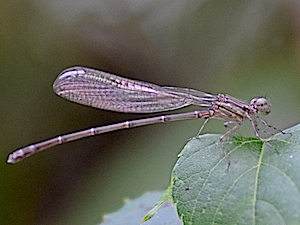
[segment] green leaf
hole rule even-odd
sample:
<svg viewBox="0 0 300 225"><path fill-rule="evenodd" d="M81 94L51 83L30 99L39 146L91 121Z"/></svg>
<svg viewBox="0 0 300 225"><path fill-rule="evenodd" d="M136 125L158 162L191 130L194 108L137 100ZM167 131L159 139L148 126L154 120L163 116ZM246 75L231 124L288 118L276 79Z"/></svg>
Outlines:
<svg viewBox="0 0 300 225"><path fill-rule="evenodd" d="M255 138L249 138L233 137L223 142L231 164L228 172L226 172L227 161L224 155L221 145L218 140L220 136L211 134L203 135L188 142L182 151L172 173L173 187L173 200L177 205L178 214L183 218L184 224L231 224L254 224L258 225L275 224L295 225L300 223L300 149L299 145L300 133L300 124L288 130L289 134L276 134L269 142L273 148ZM280 154L276 154L275 148Z"/></svg>

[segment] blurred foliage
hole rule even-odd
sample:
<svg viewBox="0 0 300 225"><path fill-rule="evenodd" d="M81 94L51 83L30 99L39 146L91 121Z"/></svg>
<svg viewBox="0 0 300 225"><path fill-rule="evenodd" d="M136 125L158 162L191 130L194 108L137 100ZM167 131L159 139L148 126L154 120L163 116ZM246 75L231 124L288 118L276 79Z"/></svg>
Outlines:
<svg viewBox="0 0 300 225"><path fill-rule="evenodd" d="M93 224L101 223L101 217L105 212L114 211L121 206L123 197L137 197L149 190L164 189L169 185L171 171L178 153L187 140L196 134L203 121L189 121L158 125L111 133L57 147L31 157L16 165L12 166L5 163L8 154L17 148L58 135L98 125L108 124L146 116L108 112L74 104L55 96L51 86L59 72L70 66L82 65L105 70L128 77L144 80L162 85L189 87L212 93L226 93L242 99L249 100L257 96L267 96L272 101L272 112L268 117L269 122L282 130L299 122L299 107L298 103L299 89L299 5L298 1L270 1L264 0L238 1L170 1L136 1L132 0L92 1L69 1L65 0L39 1L5 0L0 2L0 47L1 51L0 60L1 74L0 78L1 128L1 158L0 162L2 182L1 189L0 219L3 224ZM209 122L203 132L221 133L225 131L219 121ZM253 135L250 126L244 126L238 133L244 135Z"/></svg>
<svg viewBox="0 0 300 225"><path fill-rule="evenodd" d="M155 192L148 192L137 198L133 200L127 200L122 208L115 212L104 216L104 222L100 225L125 225L140 224L143 217L148 211L163 194L163 191ZM143 225L153 225L157 224L157 225L161 224L170 225L184 225L178 216L175 203L174 205L170 199L169 201L165 202L160 209L151 220L144 222Z"/></svg>

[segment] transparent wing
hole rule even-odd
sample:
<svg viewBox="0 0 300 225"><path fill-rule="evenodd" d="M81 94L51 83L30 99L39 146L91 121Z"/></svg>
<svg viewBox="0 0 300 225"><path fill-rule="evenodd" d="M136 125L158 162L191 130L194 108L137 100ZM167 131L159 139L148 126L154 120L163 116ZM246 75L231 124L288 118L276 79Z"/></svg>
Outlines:
<svg viewBox="0 0 300 225"><path fill-rule="evenodd" d="M192 89L172 87L163 87L149 83L125 78L111 74L106 72L83 67L72 67L65 70L58 76L53 85L53 88L56 93L62 97L74 102L93 107L108 110L124 112L143 113L148 113L172 110L184 107L193 104L201 106L210 107L212 102L216 101L216 96Z"/></svg>

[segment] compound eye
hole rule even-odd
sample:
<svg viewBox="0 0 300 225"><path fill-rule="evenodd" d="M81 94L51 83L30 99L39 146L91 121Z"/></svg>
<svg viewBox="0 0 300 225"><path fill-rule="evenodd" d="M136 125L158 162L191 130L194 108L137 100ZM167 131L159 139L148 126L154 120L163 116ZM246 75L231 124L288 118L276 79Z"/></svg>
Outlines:
<svg viewBox="0 0 300 225"><path fill-rule="evenodd" d="M269 103L268 103L267 99L263 98L256 98L258 99L253 99L250 104L251 104L257 109L258 113L263 114L267 115L266 114L270 113Z"/></svg>

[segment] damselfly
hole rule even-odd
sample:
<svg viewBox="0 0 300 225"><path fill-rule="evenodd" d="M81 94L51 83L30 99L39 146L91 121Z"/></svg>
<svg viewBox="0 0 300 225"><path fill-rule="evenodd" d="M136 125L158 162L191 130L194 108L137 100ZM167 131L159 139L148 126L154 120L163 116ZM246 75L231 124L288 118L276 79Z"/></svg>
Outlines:
<svg viewBox="0 0 300 225"><path fill-rule="evenodd" d="M152 113L173 110L192 105L208 108L206 109L192 112L182 113L128 121L110 125L98 127L60 136L19 149L9 155L7 163L16 163L29 156L35 153L57 145L87 137L122 129L135 127L158 123L191 119L203 118L206 119L198 134L199 135L207 121L212 118L226 121L224 125L232 124L232 128L220 137L220 143L227 136L237 129L245 120L249 120L256 136L269 145L271 145L265 140L274 134L281 131L269 125L263 120L258 117L258 114L268 114L270 110L269 104L266 98L255 98L251 100L249 104L238 99L225 94L212 95L204 92L188 88L161 86L146 82L128 79L106 72L84 67L72 67L65 70L58 76L53 85L54 91L60 96L74 102L93 107L108 110L130 113Z"/></svg>

